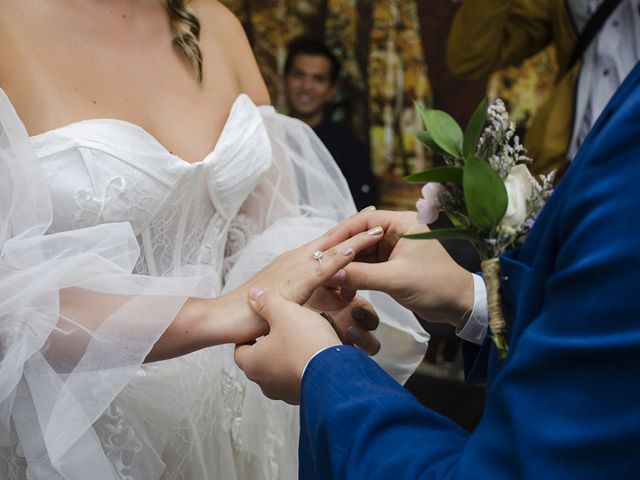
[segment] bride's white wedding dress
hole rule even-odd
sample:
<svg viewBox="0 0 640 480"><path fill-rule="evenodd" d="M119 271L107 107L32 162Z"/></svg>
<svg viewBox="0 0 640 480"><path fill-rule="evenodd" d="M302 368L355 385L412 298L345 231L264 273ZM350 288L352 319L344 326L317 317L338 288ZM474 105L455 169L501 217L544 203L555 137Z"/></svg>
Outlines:
<svg viewBox="0 0 640 480"><path fill-rule="evenodd" d="M85 120L30 138L5 94L0 89L0 479L225 479L294 479L297 475L298 409L266 399L233 363L233 345L209 348L175 359L143 365L142 361L189 296L213 297L236 287L280 253L315 237L354 211L345 181L322 145L304 124L276 113L271 107L256 107L245 94L236 99L215 149L198 163L189 164L171 153L146 131L130 123L113 119ZM421 360L428 338L411 315L380 294L370 296L383 321L378 333L384 346L376 358L399 381L404 381Z"/></svg>

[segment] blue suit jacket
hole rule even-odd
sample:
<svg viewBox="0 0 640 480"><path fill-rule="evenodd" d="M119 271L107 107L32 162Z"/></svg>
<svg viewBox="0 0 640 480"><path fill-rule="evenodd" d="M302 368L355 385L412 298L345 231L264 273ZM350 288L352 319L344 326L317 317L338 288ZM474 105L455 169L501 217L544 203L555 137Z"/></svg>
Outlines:
<svg viewBox="0 0 640 480"><path fill-rule="evenodd" d="M472 435L445 418L425 408L362 353L351 347L336 347L322 352L311 361L302 380L300 455L300 478L306 480L351 479L438 479L442 478L515 479L621 479L640 478L640 243L640 65L633 70L604 111L571 167L546 205L522 249L502 257L502 274L509 278L500 285L510 325L510 356L499 362L494 348L484 348L488 355L486 406L483 418ZM475 364L474 371L481 371L484 365Z"/></svg>

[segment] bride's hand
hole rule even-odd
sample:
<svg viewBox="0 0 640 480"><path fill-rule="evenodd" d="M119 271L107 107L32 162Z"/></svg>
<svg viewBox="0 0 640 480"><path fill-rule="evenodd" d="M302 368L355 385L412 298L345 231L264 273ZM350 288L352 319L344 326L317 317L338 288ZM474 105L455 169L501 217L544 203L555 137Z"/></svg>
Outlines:
<svg viewBox="0 0 640 480"><path fill-rule="evenodd" d="M308 302L315 290L351 262L357 254L374 246L382 237L382 228L372 228L371 230L354 235L339 243L331 240L330 233L288 252L280 255L248 281L226 296L232 302L235 312L233 318L223 319L224 325L220 325L226 332L226 340L233 343L245 343L269 332L267 324L254 313L247 302L247 295L252 286L258 285L277 293L286 299L302 305ZM340 321L339 327L344 327L340 334L345 338L350 324L343 319L351 310L343 300L343 305L333 304L331 309ZM314 300L315 304L320 306L320 300ZM365 305L356 303L352 308ZM371 343L365 342L368 349Z"/></svg>
<svg viewBox="0 0 640 480"><path fill-rule="evenodd" d="M354 295L352 291L345 299L345 293L341 294L339 289L322 286L315 290L310 299L304 306L322 315L332 326L344 344L352 344L360 348L370 355L374 355L380 350L380 342L369 332L376 329L379 323L378 317L373 307L366 299L358 295Z"/></svg>

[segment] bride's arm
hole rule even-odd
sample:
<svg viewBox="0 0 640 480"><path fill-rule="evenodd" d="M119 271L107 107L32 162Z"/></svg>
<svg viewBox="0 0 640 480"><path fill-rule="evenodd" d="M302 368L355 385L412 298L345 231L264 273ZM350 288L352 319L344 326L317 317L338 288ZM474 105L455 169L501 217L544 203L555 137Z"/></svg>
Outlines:
<svg viewBox="0 0 640 480"><path fill-rule="evenodd" d="M247 341L266 333L263 323L249 312L239 291L215 298L189 298L184 302L172 321L158 339L145 359L145 363L179 356L214 345ZM107 294L82 288L72 287L60 290L59 321L49 338L49 359L63 371L73 367L84 353L84 347L90 339L86 332L97 330L105 319L137 302L152 303L161 303L167 298ZM126 327L128 340L132 340L142 333L137 327L144 320L136 315ZM138 309L132 308L132 313Z"/></svg>

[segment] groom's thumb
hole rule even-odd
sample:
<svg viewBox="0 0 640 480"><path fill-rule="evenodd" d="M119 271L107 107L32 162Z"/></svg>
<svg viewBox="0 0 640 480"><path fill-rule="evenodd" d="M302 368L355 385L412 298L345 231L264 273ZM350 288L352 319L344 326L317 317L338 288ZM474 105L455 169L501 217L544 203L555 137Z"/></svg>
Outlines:
<svg viewBox="0 0 640 480"><path fill-rule="evenodd" d="M283 303L287 302L276 293L269 290L263 287L255 286L250 289L249 294L250 305L257 314L271 325L273 321L277 321L279 314L282 314Z"/></svg>
<svg viewBox="0 0 640 480"><path fill-rule="evenodd" d="M386 291L389 287L390 281L393 277L393 272L390 270L388 262L376 263L366 263L354 262L344 268L346 273L342 278L342 282L337 286L355 290L373 290Z"/></svg>

